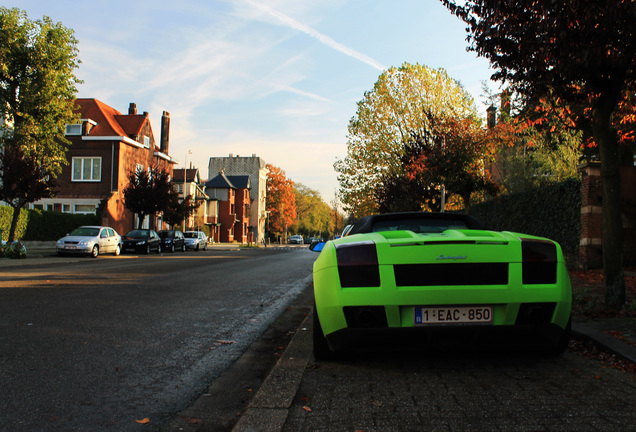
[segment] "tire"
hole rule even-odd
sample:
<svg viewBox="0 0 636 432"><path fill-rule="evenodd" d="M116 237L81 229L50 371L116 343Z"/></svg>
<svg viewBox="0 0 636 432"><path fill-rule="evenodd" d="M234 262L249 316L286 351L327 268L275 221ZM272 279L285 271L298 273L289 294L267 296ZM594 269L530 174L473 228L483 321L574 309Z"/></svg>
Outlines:
<svg viewBox="0 0 636 432"><path fill-rule="evenodd" d="M121 245L118 244L115 249L114 254L115 256L119 256L121 253Z"/></svg>
<svg viewBox="0 0 636 432"><path fill-rule="evenodd" d="M162 250L162 248L160 244L157 246L157 250L156 252L157 254L161 254Z"/></svg>
<svg viewBox="0 0 636 432"><path fill-rule="evenodd" d="M571 325L571 317L567 324L565 329L561 335L559 339L555 344L549 345L544 349L544 353L546 356L553 357L559 356L565 352L568 347L570 339L572 334Z"/></svg>
<svg viewBox="0 0 636 432"><path fill-rule="evenodd" d="M332 351L329 347L321 326L320 321L318 317L316 306L314 304L313 311L313 326L312 330L313 348L313 354L315 359L319 360L328 361L337 359L338 356L336 352Z"/></svg>
<svg viewBox="0 0 636 432"><path fill-rule="evenodd" d="M183 243L181 248L181 252L186 252L186 247L185 243Z"/></svg>
<svg viewBox="0 0 636 432"><path fill-rule="evenodd" d="M175 251L175 249L174 244L172 244L169 251L170 253L174 253Z"/></svg>
<svg viewBox="0 0 636 432"><path fill-rule="evenodd" d="M91 251L91 257L93 258L97 258L99 255L99 247L98 245L94 245Z"/></svg>
<svg viewBox="0 0 636 432"><path fill-rule="evenodd" d="M198 252L200 247L198 243L197 244L195 248L195 251Z"/></svg>
<svg viewBox="0 0 636 432"><path fill-rule="evenodd" d="M147 245L145 253L147 255L149 255L151 251L150 245Z"/></svg>

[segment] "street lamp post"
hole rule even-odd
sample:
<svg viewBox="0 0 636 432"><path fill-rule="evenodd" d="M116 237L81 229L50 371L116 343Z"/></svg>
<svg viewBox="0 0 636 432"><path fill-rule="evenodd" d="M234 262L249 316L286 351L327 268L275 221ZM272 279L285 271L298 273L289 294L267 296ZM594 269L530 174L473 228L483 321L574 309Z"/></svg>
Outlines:
<svg viewBox="0 0 636 432"><path fill-rule="evenodd" d="M182 201L185 207L186 195L187 197L186 193L187 171L187 155L192 153L191 149L190 151L189 149L185 156L184 169L184 174L183 195L183 201ZM189 218L189 214L185 214L187 215L184 215L183 230L185 233L186 229L186 219Z"/></svg>

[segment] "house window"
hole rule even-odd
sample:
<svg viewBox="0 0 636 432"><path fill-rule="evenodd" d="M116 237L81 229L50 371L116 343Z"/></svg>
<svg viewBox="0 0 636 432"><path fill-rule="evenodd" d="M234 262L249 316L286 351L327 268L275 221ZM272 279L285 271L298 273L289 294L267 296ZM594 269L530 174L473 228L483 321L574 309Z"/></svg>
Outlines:
<svg viewBox="0 0 636 432"><path fill-rule="evenodd" d="M71 212L71 208L70 204L63 204L62 207L62 212L65 213L69 213Z"/></svg>
<svg viewBox="0 0 636 432"><path fill-rule="evenodd" d="M143 144L145 148L150 148L150 138L146 136L143 136Z"/></svg>
<svg viewBox="0 0 636 432"><path fill-rule="evenodd" d="M66 135L81 135L82 133L82 125L81 123L79 124L70 124L66 125Z"/></svg>
<svg viewBox="0 0 636 432"><path fill-rule="evenodd" d="M72 181L78 181L97 182L101 181L101 164L102 162L101 157L90 158L90 157L85 158L81 157L74 157L72 160Z"/></svg>
<svg viewBox="0 0 636 432"><path fill-rule="evenodd" d="M95 214L96 212L96 207L95 205L81 204L76 204L74 213L89 214Z"/></svg>
<svg viewBox="0 0 636 432"><path fill-rule="evenodd" d="M139 164L136 164L135 170L136 174L138 174L142 172L143 170L143 165Z"/></svg>

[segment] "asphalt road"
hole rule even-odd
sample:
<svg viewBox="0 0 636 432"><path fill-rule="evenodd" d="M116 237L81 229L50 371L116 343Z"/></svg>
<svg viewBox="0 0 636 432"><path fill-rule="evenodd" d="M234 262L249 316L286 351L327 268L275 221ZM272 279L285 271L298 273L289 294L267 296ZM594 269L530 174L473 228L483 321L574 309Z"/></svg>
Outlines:
<svg viewBox="0 0 636 432"><path fill-rule="evenodd" d="M194 402L272 323L311 281L311 267L316 255L303 249L249 249L143 256L104 257L72 261L62 258L50 265L0 269L0 431L119 431L156 430Z"/></svg>

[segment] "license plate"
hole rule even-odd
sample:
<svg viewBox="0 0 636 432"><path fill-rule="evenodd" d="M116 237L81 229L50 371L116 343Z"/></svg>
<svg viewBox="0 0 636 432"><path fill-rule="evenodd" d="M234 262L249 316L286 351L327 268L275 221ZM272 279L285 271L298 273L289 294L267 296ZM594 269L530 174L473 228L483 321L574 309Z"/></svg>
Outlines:
<svg viewBox="0 0 636 432"><path fill-rule="evenodd" d="M492 323L493 319L492 306L478 306L446 306L424 307L414 307L414 325L422 325L435 324L439 325L471 323L483 323L487 324Z"/></svg>
<svg viewBox="0 0 636 432"><path fill-rule="evenodd" d="M65 249L71 250L75 250L76 248L76 246L65 246Z"/></svg>

